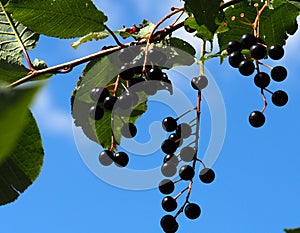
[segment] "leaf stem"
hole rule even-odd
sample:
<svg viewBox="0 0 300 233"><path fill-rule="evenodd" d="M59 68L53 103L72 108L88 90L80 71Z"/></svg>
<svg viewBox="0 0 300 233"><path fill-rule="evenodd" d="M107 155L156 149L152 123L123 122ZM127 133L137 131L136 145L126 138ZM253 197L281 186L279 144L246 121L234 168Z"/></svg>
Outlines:
<svg viewBox="0 0 300 233"><path fill-rule="evenodd" d="M124 44L121 43L113 31L106 25L104 25L106 30L111 34L118 46L125 47Z"/></svg>

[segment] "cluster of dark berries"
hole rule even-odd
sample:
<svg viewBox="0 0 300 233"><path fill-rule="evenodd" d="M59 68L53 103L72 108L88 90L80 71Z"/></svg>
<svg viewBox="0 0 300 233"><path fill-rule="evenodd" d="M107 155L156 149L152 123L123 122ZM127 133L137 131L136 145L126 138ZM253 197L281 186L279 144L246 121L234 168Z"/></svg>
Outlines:
<svg viewBox="0 0 300 233"><path fill-rule="evenodd" d="M283 66L279 66L271 67L267 65L260 62L259 60L263 59L268 57L274 60L280 60L284 55L284 50L282 46L278 45L273 45L268 47L261 38L256 38L253 34L245 33L240 39L240 41L232 40L227 45L227 51L229 55L229 63L232 67L237 68L241 74L245 76L249 76L253 74L256 69L256 74L254 77L254 83L257 87L261 89L261 93L263 94L265 90L271 94L271 99L273 104L280 107L285 105L288 101L288 97L287 93L282 90L278 90L274 92L267 89L267 88L271 81L271 79L276 82L281 82L285 80L287 76L287 70ZM252 126L257 128L263 126L265 122L265 117L263 111L256 110L251 113L249 117L249 121ZM261 71L261 66L265 66L271 69L270 76L268 73ZM251 58L247 58L243 53L242 54L243 50L249 50Z"/></svg>
<svg viewBox="0 0 300 233"><path fill-rule="evenodd" d="M119 167L124 167L128 165L129 159L128 155L124 152L116 152L114 155L112 151L108 150L103 150L99 155L99 162L104 166L108 166L112 164L112 163L116 163L114 164Z"/></svg>
<svg viewBox="0 0 300 233"><path fill-rule="evenodd" d="M196 162L201 162L203 166L205 164L197 158L197 148L191 146L195 141L199 139L196 134L192 132L193 130L192 126L188 123L182 123L178 124L178 120L191 111L188 111L176 119L172 117L167 117L163 119L162 126L164 130L170 133L167 139L162 142L161 149L165 154L161 171L166 178L159 183L159 191L166 196L162 200L162 208L167 212L172 212L176 210L178 206L177 200L186 190L189 194L191 191L191 184L195 174L195 170ZM189 202L188 197L175 216L168 214L162 217L160 223L164 232L174 233L178 230L179 226L176 217L183 211L186 217L193 220L198 218L201 213L201 209L198 204ZM213 170L205 167L200 172L199 177L202 182L208 184L212 182L215 178L215 174ZM192 79L191 84L194 89L200 91L208 85L208 79L204 76L200 76ZM175 190L175 184L181 181L188 181L189 183L186 188L173 198L170 194ZM183 146L184 140L194 135L196 136L196 138L193 143ZM176 181L172 181L170 178L178 173L180 179ZM185 164L181 166L177 172L177 167L181 161ZM175 152L181 147L179 153Z"/></svg>

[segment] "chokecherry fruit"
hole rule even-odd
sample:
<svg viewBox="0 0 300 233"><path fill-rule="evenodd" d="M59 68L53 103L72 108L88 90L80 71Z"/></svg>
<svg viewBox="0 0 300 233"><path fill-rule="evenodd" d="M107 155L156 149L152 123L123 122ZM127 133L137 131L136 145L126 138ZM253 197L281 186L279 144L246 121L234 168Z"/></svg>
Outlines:
<svg viewBox="0 0 300 233"><path fill-rule="evenodd" d="M202 75L201 76L195 77L191 80L191 84L194 89L200 91L205 88L207 87L208 83L208 78L207 80L206 76Z"/></svg>
<svg viewBox="0 0 300 233"><path fill-rule="evenodd" d="M160 68L156 67L152 68L148 73L148 76L147 76L149 80L160 80L158 81L162 80L164 75Z"/></svg>
<svg viewBox="0 0 300 233"><path fill-rule="evenodd" d="M179 175L182 180L192 180L195 174L194 168L192 166L188 165L184 165L180 168L179 173Z"/></svg>
<svg viewBox="0 0 300 233"><path fill-rule="evenodd" d="M275 91L272 95L272 103L277 106L280 107L281 107L287 104L288 100L288 96L287 93L281 90L279 90Z"/></svg>
<svg viewBox="0 0 300 233"><path fill-rule="evenodd" d="M103 87L95 87L97 88L93 88L90 92L90 98L94 101L98 102L99 103L103 103L104 99L110 95L110 94L107 88Z"/></svg>
<svg viewBox="0 0 300 233"><path fill-rule="evenodd" d="M256 74L254 78L254 82L257 87L261 88L265 88L270 84L270 80L271 80L269 75L267 73L263 72L260 72Z"/></svg>
<svg viewBox="0 0 300 233"><path fill-rule="evenodd" d="M183 141L180 136L175 133L173 133L169 135L168 139L170 139L174 141L175 142L176 142L177 147L181 146L183 142Z"/></svg>
<svg viewBox="0 0 300 233"><path fill-rule="evenodd" d="M121 128L121 132L122 136L124 136L126 138L132 138L137 134L137 130L136 126L132 123L125 123Z"/></svg>
<svg viewBox="0 0 300 233"><path fill-rule="evenodd" d="M176 200L172 197L171 196L168 196L164 197L161 204L163 209L168 212L172 212L173 211L177 208L177 204Z"/></svg>
<svg viewBox="0 0 300 233"><path fill-rule="evenodd" d="M107 110L111 111L113 108L117 100L117 97L113 96L109 96L105 98L103 104L104 104L104 108Z"/></svg>
<svg viewBox="0 0 300 233"><path fill-rule="evenodd" d="M166 155L165 156L163 162L166 163L168 162L174 164L176 167L179 163L179 161L177 156L173 154L168 154Z"/></svg>
<svg viewBox="0 0 300 233"><path fill-rule="evenodd" d="M246 59L244 55L239 51L234 51L236 52L232 52L229 56L228 60L230 65L235 68L238 68L239 64Z"/></svg>
<svg viewBox="0 0 300 233"><path fill-rule="evenodd" d="M258 128L264 125L265 122L265 118L264 114L260 111L253 111L249 116L249 122L253 127Z"/></svg>
<svg viewBox="0 0 300 233"><path fill-rule="evenodd" d="M168 179L163 179L159 184L159 191L163 194L170 194L174 191L175 187L174 182L172 180Z"/></svg>
<svg viewBox="0 0 300 233"><path fill-rule="evenodd" d="M174 142L174 141L170 139L166 139L166 141L165 139L161 146L162 151L167 154L172 154L176 151L177 147L176 142Z"/></svg>
<svg viewBox="0 0 300 233"><path fill-rule="evenodd" d="M179 226L175 218L171 215L166 215L161 218L160 223L161 226L165 233L166 232L170 233L174 233L178 230Z"/></svg>
<svg viewBox="0 0 300 233"><path fill-rule="evenodd" d="M96 105L95 105L91 107L89 111L89 115L91 119L96 120L100 120L102 119L104 115L104 111L100 106Z"/></svg>
<svg viewBox="0 0 300 233"><path fill-rule="evenodd" d="M202 182L208 184L213 182L215 178L215 173L212 169L208 168L203 168L200 172L199 177Z"/></svg>
<svg viewBox="0 0 300 233"><path fill-rule="evenodd" d="M150 49L148 52L148 58L150 62L154 64L159 66L163 66L166 62L167 60L167 56L163 52L159 50L154 48L155 49Z"/></svg>
<svg viewBox="0 0 300 233"><path fill-rule="evenodd" d="M137 94L131 91L124 91L126 92L121 94L123 95L120 95L117 102L117 106L123 109L129 109L137 104L139 100L139 98Z"/></svg>
<svg viewBox="0 0 300 233"><path fill-rule="evenodd" d="M262 59L266 56L267 52L267 51L266 47L260 44L256 44L251 46L250 51L251 57L258 60Z"/></svg>
<svg viewBox="0 0 300 233"><path fill-rule="evenodd" d="M165 131L170 132L175 131L177 127L177 123L176 119L175 119L172 117L168 117L164 118L162 122L162 126Z"/></svg>
<svg viewBox="0 0 300 233"><path fill-rule="evenodd" d="M201 212L201 210L198 204L194 203L188 203L185 207L184 212L187 218L192 219L192 220L196 219L200 216Z"/></svg>
<svg viewBox="0 0 300 233"><path fill-rule="evenodd" d="M248 60L245 60L241 62L238 67L239 68L239 72L243 75L245 76L249 76L254 73L255 69L255 67L252 61Z"/></svg>
<svg viewBox="0 0 300 233"><path fill-rule="evenodd" d="M185 162L189 162L193 160L196 154L196 150L194 148L187 146L183 148L182 148L180 152L180 158Z"/></svg>
<svg viewBox="0 0 300 233"><path fill-rule="evenodd" d="M230 54L237 51L237 52L241 52L242 48L241 43L239 41L233 40L228 42L226 50L227 50L228 54Z"/></svg>
<svg viewBox="0 0 300 233"><path fill-rule="evenodd" d="M276 66L272 68L271 72L271 76L274 81L280 82L285 80L287 76L287 70L282 66Z"/></svg>
<svg viewBox="0 0 300 233"><path fill-rule="evenodd" d="M132 68L128 63L127 65L123 65L120 69L119 73L120 77L124 80L131 80L133 78L134 74L134 68Z"/></svg>
<svg viewBox="0 0 300 233"><path fill-rule="evenodd" d="M256 44L257 43L257 39L253 34L247 33L243 35L242 36L240 40L240 44L241 43L243 49L247 49L249 50L251 46Z"/></svg>
<svg viewBox="0 0 300 233"><path fill-rule="evenodd" d="M186 123L182 123L178 125L176 129L176 134L182 138L187 138L191 135L192 131L192 129L190 125Z"/></svg>
<svg viewBox="0 0 300 233"><path fill-rule="evenodd" d="M128 63L134 59L137 55L136 51L130 47L126 48L124 48L120 50L118 54L118 59L119 57L120 62L124 63Z"/></svg>
<svg viewBox="0 0 300 233"><path fill-rule="evenodd" d="M270 58L274 60L278 60L281 59L284 55L284 50L282 46L278 45L275 45L271 46L268 50L268 54Z"/></svg>
<svg viewBox="0 0 300 233"><path fill-rule="evenodd" d="M128 155L124 152L117 152L115 155L113 161L114 159L115 164L119 167L126 167L129 161L129 159Z"/></svg>
<svg viewBox="0 0 300 233"><path fill-rule="evenodd" d="M100 163L104 166L108 166L112 164L113 162L114 156L112 152L108 150L105 150L100 153L98 158Z"/></svg>
<svg viewBox="0 0 300 233"><path fill-rule="evenodd" d="M168 163L164 163L161 168L161 173L166 177L171 177L175 175L177 171L177 169L176 165L170 162L166 162Z"/></svg>

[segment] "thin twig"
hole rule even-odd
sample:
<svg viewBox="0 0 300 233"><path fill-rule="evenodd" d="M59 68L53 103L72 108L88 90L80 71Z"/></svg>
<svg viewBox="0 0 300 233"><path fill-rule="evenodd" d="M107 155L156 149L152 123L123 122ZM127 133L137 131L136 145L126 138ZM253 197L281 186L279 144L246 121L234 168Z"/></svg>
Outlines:
<svg viewBox="0 0 300 233"><path fill-rule="evenodd" d="M122 47L125 47L123 43L121 43L113 31L106 25L104 25L106 30L111 34L117 44L118 45Z"/></svg>

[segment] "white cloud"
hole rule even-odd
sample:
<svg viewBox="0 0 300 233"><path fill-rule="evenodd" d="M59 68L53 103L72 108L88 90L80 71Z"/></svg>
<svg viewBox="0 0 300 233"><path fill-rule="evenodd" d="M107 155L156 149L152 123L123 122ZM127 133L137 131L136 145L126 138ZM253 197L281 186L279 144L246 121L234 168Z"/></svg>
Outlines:
<svg viewBox="0 0 300 233"><path fill-rule="evenodd" d="M66 136L72 136L72 121L70 113L69 113L58 108L53 101L52 97L52 93L47 89L43 89L38 95L35 100L31 107L31 111L32 110L37 120L37 122L42 131L45 130L49 133L54 134Z"/></svg>

